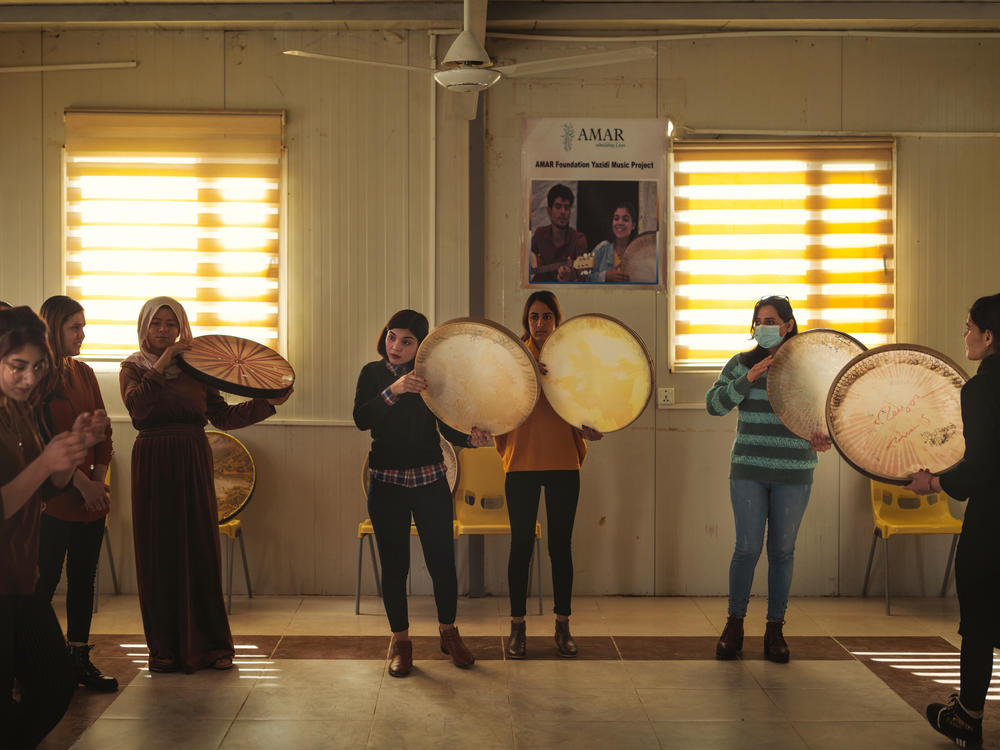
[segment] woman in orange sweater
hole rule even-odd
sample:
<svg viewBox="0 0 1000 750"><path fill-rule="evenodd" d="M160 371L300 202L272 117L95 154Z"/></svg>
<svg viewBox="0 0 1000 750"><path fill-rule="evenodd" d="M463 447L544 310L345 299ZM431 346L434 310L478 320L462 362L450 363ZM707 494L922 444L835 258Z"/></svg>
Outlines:
<svg viewBox="0 0 1000 750"><path fill-rule="evenodd" d="M585 426L579 431L556 415L544 394L540 392L537 404L529 417L515 431L495 437L496 446L502 458L506 475L505 490L511 529L511 547L508 566L508 579L511 608L511 632L506 645L507 656L514 659L524 658L526 651L525 615L529 572L541 489L545 487L545 502L548 526L548 548L552 570L555 621L555 640L559 656L573 658L579 651L569 629L573 576L571 542L580 486L579 470L586 455L585 439L593 441L602 439L602 433ZM532 293L525 304L522 317L523 332L522 339L537 361L542 346L563 319L557 297L548 290Z"/></svg>

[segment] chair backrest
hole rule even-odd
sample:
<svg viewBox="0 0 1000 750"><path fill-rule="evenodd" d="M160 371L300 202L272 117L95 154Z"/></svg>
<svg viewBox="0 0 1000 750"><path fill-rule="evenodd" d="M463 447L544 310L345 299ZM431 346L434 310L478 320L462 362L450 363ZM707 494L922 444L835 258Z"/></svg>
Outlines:
<svg viewBox="0 0 1000 750"><path fill-rule="evenodd" d="M955 520L950 511L947 496L942 493L937 493L921 496L907 490L900 486L871 480L871 498L873 514L876 521L882 521L896 525L904 525L911 524L924 526L951 522Z"/></svg>
<svg viewBox="0 0 1000 750"><path fill-rule="evenodd" d="M505 498L505 474L500 456L493 446L479 448L467 448L460 451L458 457L460 467L459 478L455 491L456 518L463 524L509 524Z"/></svg>

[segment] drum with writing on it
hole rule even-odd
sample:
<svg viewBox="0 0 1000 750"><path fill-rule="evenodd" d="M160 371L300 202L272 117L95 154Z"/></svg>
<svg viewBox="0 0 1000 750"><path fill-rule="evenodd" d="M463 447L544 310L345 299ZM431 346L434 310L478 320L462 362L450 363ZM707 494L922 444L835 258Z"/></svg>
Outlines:
<svg viewBox="0 0 1000 750"><path fill-rule="evenodd" d="M652 393L653 373L651 359L641 338L623 323L607 315L592 313L569 318L549 336L542 347L540 359L546 370L541 382L546 397L558 415L574 427L588 426L604 433L620 430L632 423L643 411Z"/></svg>
<svg viewBox="0 0 1000 750"><path fill-rule="evenodd" d="M924 467L937 474L952 468L965 455L960 390L969 377L958 365L944 355L923 346L892 344L874 348L854 358L841 370L830 389L826 406L828 432L841 456L859 472L873 479L898 484L906 484L911 474Z"/></svg>
<svg viewBox="0 0 1000 750"><path fill-rule="evenodd" d="M487 320L471 318L461 318L446 322L431 331L421 344L415 358L414 373L426 379L428 386L421 394L428 407L441 421L466 434L475 426L491 435L504 434L516 428L532 413L540 392L537 364L523 342L504 326Z"/></svg>

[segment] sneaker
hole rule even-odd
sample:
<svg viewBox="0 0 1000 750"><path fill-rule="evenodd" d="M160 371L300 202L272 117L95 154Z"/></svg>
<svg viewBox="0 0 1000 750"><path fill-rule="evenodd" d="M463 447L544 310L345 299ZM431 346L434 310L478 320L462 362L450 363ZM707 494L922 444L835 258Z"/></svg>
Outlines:
<svg viewBox="0 0 1000 750"><path fill-rule="evenodd" d="M982 719L972 717L962 705L957 694L952 694L947 704L939 703L932 703L927 706L926 711L927 718L933 728L950 739L959 747L976 749L982 747Z"/></svg>

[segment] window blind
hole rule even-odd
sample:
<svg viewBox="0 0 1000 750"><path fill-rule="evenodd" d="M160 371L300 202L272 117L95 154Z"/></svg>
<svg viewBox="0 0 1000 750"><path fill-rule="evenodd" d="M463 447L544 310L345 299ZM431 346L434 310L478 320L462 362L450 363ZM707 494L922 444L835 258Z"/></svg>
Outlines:
<svg viewBox="0 0 1000 750"><path fill-rule="evenodd" d="M173 296L185 306L195 335L222 333L248 338L280 351L280 253L283 113L167 113L66 110L66 139L64 153L64 236L66 293L83 304L89 325L82 353L86 359L116 361L137 348L136 320L143 301L157 295Z"/></svg>
<svg viewBox="0 0 1000 750"><path fill-rule="evenodd" d="M734 353L752 348L749 330L754 303L772 293L789 297L800 331L812 328L834 328L850 334L869 347L894 340L894 146L890 140L836 143L674 143L672 164L673 210L670 365L674 369L721 367Z"/></svg>

